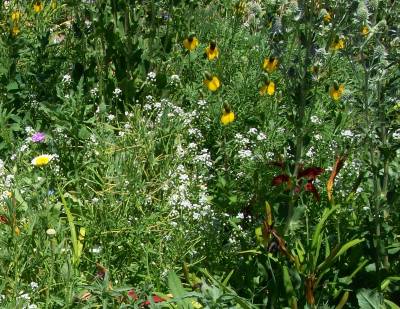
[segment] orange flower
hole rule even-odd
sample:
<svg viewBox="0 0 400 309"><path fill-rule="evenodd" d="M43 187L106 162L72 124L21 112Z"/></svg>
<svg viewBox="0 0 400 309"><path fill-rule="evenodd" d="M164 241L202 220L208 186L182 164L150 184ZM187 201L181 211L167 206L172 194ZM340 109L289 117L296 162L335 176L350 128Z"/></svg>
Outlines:
<svg viewBox="0 0 400 309"><path fill-rule="evenodd" d="M329 94L333 100L337 101L340 100L341 97L345 88L343 84L338 85L336 81L331 87L329 91Z"/></svg>

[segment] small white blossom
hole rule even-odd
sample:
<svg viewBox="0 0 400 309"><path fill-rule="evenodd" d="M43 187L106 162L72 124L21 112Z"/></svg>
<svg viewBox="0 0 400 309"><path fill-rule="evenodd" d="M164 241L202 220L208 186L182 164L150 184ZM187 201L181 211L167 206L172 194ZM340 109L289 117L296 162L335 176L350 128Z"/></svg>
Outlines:
<svg viewBox="0 0 400 309"><path fill-rule="evenodd" d="M62 81L64 83L69 84L71 81L72 80L70 75L68 74L67 74L63 76Z"/></svg>

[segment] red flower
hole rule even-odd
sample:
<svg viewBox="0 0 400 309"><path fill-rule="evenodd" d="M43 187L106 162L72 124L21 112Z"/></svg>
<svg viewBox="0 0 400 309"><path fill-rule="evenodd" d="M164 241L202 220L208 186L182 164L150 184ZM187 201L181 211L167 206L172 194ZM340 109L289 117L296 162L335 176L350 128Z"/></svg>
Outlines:
<svg viewBox="0 0 400 309"><path fill-rule="evenodd" d="M8 224L9 221L8 220L6 216L4 215L0 215L0 223L7 224Z"/></svg>
<svg viewBox="0 0 400 309"><path fill-rule="evenodd" d="M167 300L156 295L153 295L152 298L153 302L156 303L163 302ZM148 300L144 302L140 305L143 306L148 306L152 303L150 302L152 301Z"/></svg>
<svg viewBox="0 0 400 309"><path fill-rule="evenodd" d="M315 180L318 176L324 172L324 169L319 167L311 167L299 172L298 177L299 178L305 177L307 180Z"/></svg>
<svg viewBox="0 0 400 309"><path fill-rule="evenodd" d="M280 174L282 175L279 175L273 178L272 183L273 186L277 186L282 184L286 182L286 183L290 183L290 179L288 175L284 174Z"/></svg>
<svg viewBox="0 0 400 309"><path fill-rule="evenodd" d="M313 193L314 197L319 201L320 200L320 196L316 188L313 183L313 181L311 178L304 187L305 191L307 191Z"/></svg>

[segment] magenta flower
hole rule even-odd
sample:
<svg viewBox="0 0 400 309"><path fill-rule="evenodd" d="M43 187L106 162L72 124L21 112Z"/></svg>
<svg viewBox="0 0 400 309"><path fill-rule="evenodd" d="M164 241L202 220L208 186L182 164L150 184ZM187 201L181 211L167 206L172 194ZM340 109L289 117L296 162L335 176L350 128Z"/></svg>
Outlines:
<svg viewBox="0 0 400 309"><path fill-rule="evenodd" d="M45 139L45 134L42 132L37 132L33 134L31 138L32 142L39 143L44 141Z"/></svg>

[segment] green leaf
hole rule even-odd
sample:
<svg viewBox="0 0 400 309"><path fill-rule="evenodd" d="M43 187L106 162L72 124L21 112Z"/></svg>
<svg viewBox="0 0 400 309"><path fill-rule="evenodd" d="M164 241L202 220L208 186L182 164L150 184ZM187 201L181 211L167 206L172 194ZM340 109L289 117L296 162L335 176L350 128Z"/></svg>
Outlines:
<svg viewBox="0 0 400 309"><path fill-rule="evenodd" d="M9 91L18 90L19 88L19 86L17 82L15 81L13 81L9 83L6 87L7 91Z"/></svg>
<svg viewBox="0 0 400 309"><path fill-rule="evenodd" d="M357 298L358 302L360 308L365 309L378 309L383 307L383 298L381 294L374 290L365 289L361 289L357 294Z"/></svg>
<svg viewBox="0 0 400 309"><path fill-rule="evenodd" d="M391 301L386 299L384 299L384 303L386 304L389 309L400 309L400 307Z"/></svg>
<svg viewBox="0 0 400 309"><path fill-rule="evenodd" d="M178 298L183 297L183 296L186 292L182 285L181 281L175 272L171 271L168 274L168 285L170 290L174 296Z"/></svg>

